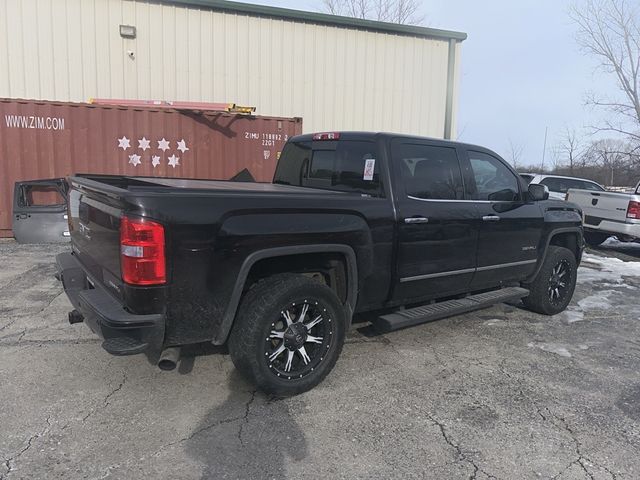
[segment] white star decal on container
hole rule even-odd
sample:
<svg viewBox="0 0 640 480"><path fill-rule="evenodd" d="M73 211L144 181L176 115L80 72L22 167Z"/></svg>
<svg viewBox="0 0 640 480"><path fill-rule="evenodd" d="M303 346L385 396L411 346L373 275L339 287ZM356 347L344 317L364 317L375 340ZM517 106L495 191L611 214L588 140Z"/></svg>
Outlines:
<svg viewBox="0 0 640 480"><path fill-rule="evenodd" d="M152 157L152 163L151 161L153 168L154 168L160 164L160 157L156 155L155 155L153 156Z"/></svg>
<svg viewBox="0 0 640 480"><path fill-rule="evenodd" d="M138 148L142 149L144 151L149 148L150 148L150 141L145 138L147 137L143 137L143 138L138 140Z"/></svg>
<svg viewBox="0 0 640 480"><path fill-rule="evenodd" d="M175 167L180 165L179 161L179 157L176 157L174 153L173 155L169 157L168 161L168 165L173 167L175 170Z"/></svg>
<svg viewBox="0 0 640 480"><path fill-rule="evenodd" d="M125 150L130 147L130 141L126 136L122 136L124 137L118 139L118 148L123 148L121 149Z"/></svg>
<svg viewBox="0 0 640 480"><path fill-rule="evenodd" d="M134 167L142 163L140 159L141 159L141 156L136 154L131 154L133 155L129 155L129 161L128 163L132 164Z"/></svg>
<svg viewBox="0 0 640 480"><path fill-rule="evenodd" d="M180 150L184 155L185 151L189 150L189 149L186 145L186 141L183 139L177 142L177 149Z"/></svg>
<svg viewBox="0 0 640 480"><path fill-rule="evenodd" d="M162 150L164 152L170 148L170 142L168 141L163 137L162 139L158 141L158 149Z"/></svg>

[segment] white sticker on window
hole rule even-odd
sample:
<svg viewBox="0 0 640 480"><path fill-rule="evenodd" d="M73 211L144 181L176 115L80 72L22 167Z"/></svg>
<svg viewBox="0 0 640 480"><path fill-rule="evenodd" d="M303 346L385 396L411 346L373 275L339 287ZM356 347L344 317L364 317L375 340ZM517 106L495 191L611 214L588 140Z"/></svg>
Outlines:
<svg viewBox="0 0 640 480"><path fill-rule="evenodd" d="M369 181L373 180L374 175L375 163L375 159L367 159L365 163L363 178L363 180Z"/></svg>

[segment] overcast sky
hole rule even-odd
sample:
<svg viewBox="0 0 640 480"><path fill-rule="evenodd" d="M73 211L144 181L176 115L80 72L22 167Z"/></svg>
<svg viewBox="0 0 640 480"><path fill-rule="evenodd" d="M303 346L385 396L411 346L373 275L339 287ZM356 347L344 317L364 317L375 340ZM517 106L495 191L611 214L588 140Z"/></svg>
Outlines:
<svg viewBox="0 0 640 480"><path fill-rule="evenodd" d="M575 28L568 15L570 0L422 0L426 26L466 32L469 38L463 43L460 108L458 114L458 140L481 144L493 149L510 161L510 141L524 149L521 162L527 165L540 165L543 151L545 128L549 129L547 145L546 164L550 165L553 148L566 126L577 129L596 124L599 113L584 105L585 92L594 91L612 96L617 93L612 77L595 69L595 61L581 52L575 41ZM261 0L254 3L315 11L321 10L322 0Z"/></svg>

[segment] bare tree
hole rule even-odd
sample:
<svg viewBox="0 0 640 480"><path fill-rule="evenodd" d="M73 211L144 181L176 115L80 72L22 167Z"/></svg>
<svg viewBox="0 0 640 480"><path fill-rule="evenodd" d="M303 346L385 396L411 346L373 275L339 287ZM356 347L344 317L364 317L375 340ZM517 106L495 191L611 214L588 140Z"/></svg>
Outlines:
<svg viewBox="0 0 640 480"><path fill-rule="evenodd" d="M516 170L518 169L521 162L522 155L524 150L523 145L515 143L509 138L509 152L508 150L509 161Z"/></svg>
<svg viewBox="0 0 640 480"><path fill-rule="evenodd" d="M584 156L585 150L583 144L583 140L573 128L566 127L555 149L555 151L559 165L567 166L570 174L573 174L575 166L584 166L584 164L580 164L580 162L585 162L588 158Z"/></svg>
<svg viewBox="0 0 640 480"><path fill-rule="evenodd" d="M589 95L588 102L594 105L607 108L616 114L616 121L608 120L604 122L604 126L596 128L596 131L609 131L626 135L636 140L640 140L640 8L636 1L620 0L585 0L582 5L574 4L571 10L571 16L579 27L578 40L584 50L598 59L600 67L605 71L614 75L621 94L619 98L600 98L594 95Z"/></svg>
<svg viewBox="0 0 640 480"><path fill-rule="evenodd" d="M323 9L328 13L336 15L341 15L364 19L369 19L394 23L415 25L420 24L424 21L425 16L420 14L420 2L417 0L323 0Z"/></svg>

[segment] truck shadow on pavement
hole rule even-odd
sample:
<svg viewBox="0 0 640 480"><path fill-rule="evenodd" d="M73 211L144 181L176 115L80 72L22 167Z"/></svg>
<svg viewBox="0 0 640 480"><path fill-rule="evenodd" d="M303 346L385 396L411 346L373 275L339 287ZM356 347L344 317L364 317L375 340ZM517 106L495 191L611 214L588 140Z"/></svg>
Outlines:
<svg viewBox="0 0 640 480"><path fill-rule="evenodd" d="M225 401L210 411L206 417L200 422L184 445L187 454L203 465L202 479L214 479L285 478L287 474L287 463L303 460L308 454L307 442L304 434L291 411L291 400L270 397L255 389L234 369L229 375L228 384L229 395ZM297 398L295 403L300 404Z"/></svg>

